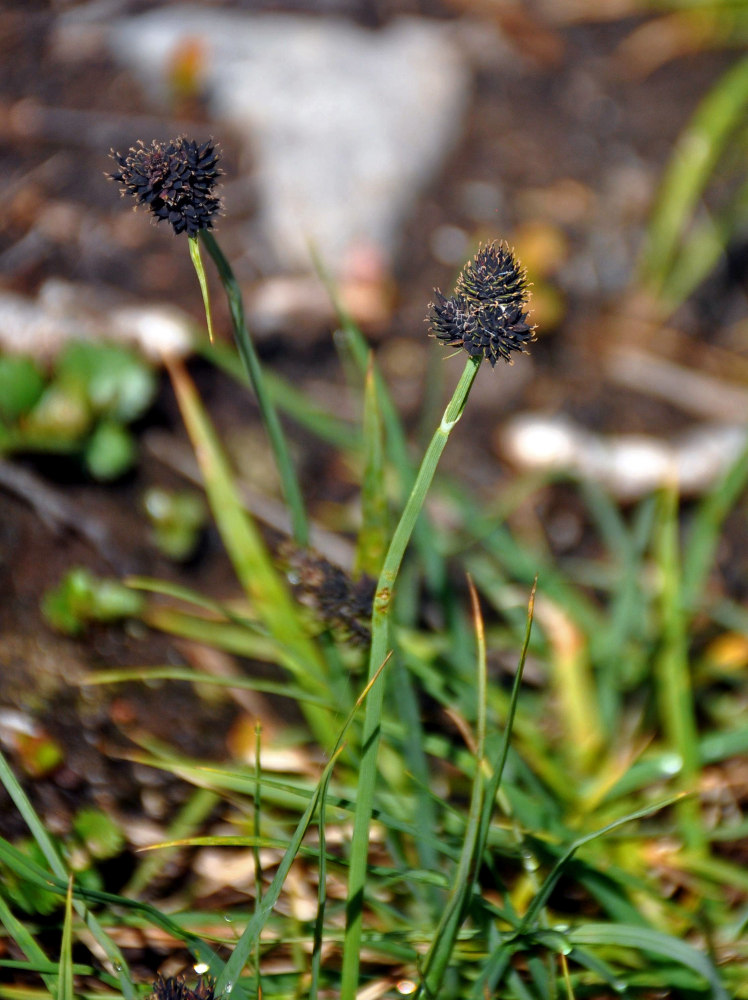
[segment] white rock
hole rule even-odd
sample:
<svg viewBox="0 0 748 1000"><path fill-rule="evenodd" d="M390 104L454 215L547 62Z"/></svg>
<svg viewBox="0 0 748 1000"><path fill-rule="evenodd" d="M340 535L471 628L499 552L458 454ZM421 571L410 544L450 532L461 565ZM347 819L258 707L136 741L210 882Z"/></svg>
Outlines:
<svg viewBox="0 0 748 1000"><path fill-rule="evenodd" d="M545 416L538 414L522 414L512 419L502 428L499 440L500 449L510 461L527 470L566 471L600 483L620 499L633 500L666 485L676 485L683 495L699 495L711 488L736 460L748 441L748 434L744 426L711 424L698 426L670 440L645 435L623 434L602 435L583 429L567 418Z"/></svg>
<svg viewBox="0 0 748 1000"><path fill-rule="evenodd" d="M176 53L195 41L203 50L204 91L216 121L229 123L244 140L255 162L261 224L281 266L309 270L311 243L327 265L340 272L351 248L374 245L388 261L396 247L398 234L419 192L439 168L460 132L469 96L470 74L449 26L420 19L400 18L381 30L366 30L344 20L287 15L255 15L179 4L112 23L109 42L117 57L141 78L147 91L168 94L169 68Z"/></svg>
<svg viewBox="0 0 748 1000"><path fill-rule="evenodd" d="M91 286L71 283L58 279L50 279L40 287L37 298L31 299L6 291L0 291L0 350L9 353L25 353L42 360L53 360L70 340L107 340L134 346L154 361L160 361L165 353L179 357L191 354L195 338L194 327L188 316L170 305L155 304L145 307L130 307L113 303L106 294Z"/></svg>

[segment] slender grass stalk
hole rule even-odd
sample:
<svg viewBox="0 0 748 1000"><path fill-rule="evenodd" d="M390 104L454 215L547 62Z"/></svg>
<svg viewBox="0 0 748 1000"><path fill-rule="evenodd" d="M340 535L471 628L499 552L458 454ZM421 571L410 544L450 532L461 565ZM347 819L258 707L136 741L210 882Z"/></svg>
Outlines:
<svg viewBox="0 0 748 1000"><path fill-rule="evenodd" d="M376 670L359 696L344 723L320 779L311 796L307 808L299 821L267 892L237 942L231 955L218 974L215 986L215 996L231 992L241 973L280 895L290 868L301 847L303 839L320 802L326 792L333 769L344 747L344 740L356 714L364 701L383 686L377 681L385 665L384 661ZM324 823L324 814L320 813L319 823Z"/></svg>
<svg viewBox="0 0 748 1000"><path fill-rule="evenodd" d="M57 996L58 1000L74 1000L73 962L72 958L73 938L73 876L71 875L68 881L68 888L66 896L64 921L59 962L59 971Z"/></svg>
<svg viewBox="0 0 748 1000"><path fill-rule="evenodd" d="M253 810L253 835L255 839L255 844L253 848L255 893L255 916L262 902L263 887L262 882L263 877L260 847L262 803L262 793L261 782L262 778L261 757L261 741L262 727L259 721L255 725L255 784ZM262 997L262 984L260 964L261 953L259 935L255 943L254 959L255 963L255 980L257 995Z"/></svg>
<svg viewBox="0 0 748 1000"><path fill-rule="evenodd" d="M362 447L360 431L353 423L319 406L308 394L277 374L265 371L264 382L273 402L281 412L322 440L342 450L359 451ZM200 356L243 385L251 385L245 368L236 350L228 344L218 343L212 345L201 343L195 349Z"/></svg>
<svg viewBox="0 0 748 1000"><path fill-rule="evenodd" d="M242 295L232 269L211 232L204 228L199 234L199 238L210 254L216 266L227 297L231 316L235 341L257 399L261 414L266 427L281 481L282 490L290 512L294 540L301 546L307 546L309 535L308 521L301 491L286 439L271 396L266 386L261 364L246 324Z"/></svg>
<svg viewBox="0 0 748 1000"><path fill-rule="evenodd" d="M466 906L474 887L479 860L483 855L487 844L491 817L499 791L509 751L510 742L532 628L537 579L530 594L524 640L512 690L507 720L497 760L490 777L481 780L481 795L476 795L477 783L486 763L485 702L487 694L485 672L485 640L481 624L477 631L481 669L478 676L478 703L479 707L476 760L476 776L463 846L451 893L424 964L421 994L427 997L438 996L465 912ZM477 606L477 596L471 579L470 583L474 606ZM527 851L517 830L516 838L519 848ZM479 814L474 821L473 808L478 808Z"/></svg>
<svg viewBox="0 0 748 1000"><path fill-rule="evenodd" d="M476 867L480 854L479 848L482 816L484 809L486 782L484 771L486 730L486 698L487 686L485 630L478 597L473 582L468 577L476 633L477 653L476 683L478 712L476 729L475 772L460 859L455 872L449 897L423 966L422 981L418 996L434 997L438 996L469 898L473 889Z"/></svg>
<svg viewBox="0 0 748 1000"><path fill-rule="evenodd" d="M390 619L394 589L399 569L442 453L452 430L461 417L480 364L480 358L470 358L423 459L405 508L392 538L379 578L373 606L369 678L374 676L388 654ZM384 694L384 683L373 688L367 701L362 742L362 754L351 848L340 1000L354 1000L358 988L363 909L370 827L377 773L377 753L380 736Z"/></svg>
<svg viewBox="0 0 748 1000"><path fill-rule="evenodd" d="M727 469L713 490L709 491L700 502L692 522L682 559L682 599L685 613L692 616L697 610L700 596L704 592L706 578L712 567L726 517L745 489L748 478L748 444L742 450L731 467Z"/></svg>
<svg viewBox="0 0 748 1000"><path fill-rule="evenodd" d="M364 462L361 493L361 526L357 539L355 567L356 574L366 573L373 577L378 576L387 547L388 529L388 508L385 475L383 428L374 379L373 358L370 358L364 388L363 436L364 444Z"/></svg>
<svg viewBox="0 0 748 1000"><path fill-rule="evenodd" d="M318 1000L320 975L322 958L326 905L327 877L326 830L325 822L327 802L327 794L332 773L330 770L323 780L319 800L319 815L318 832L319 842L317 858L318 870L318 885L317 912L314 925L311 964L310 982L308 1000Z"/></svg>
<svg viewBox="0 0 748 1000"><path fill-rule="evenodd" d="M748 97L748 59L743 58L732 67L703 98L677 143L662 181L641 257L640 272L647 284L661 299L666 308L674 308L706 274L703 266L693 275L683 272L683 257L687 257L688 243L696 239L693 231L685 244L684 234L716 165L732 139L742 128ZM702 238L696 245L700 254L716 261L717 251L715 245L706 249Z"/></svg>
<svg viewBox="0 0 748 1000"><path fill-rule="evenodd" d="M678 777L678 788L691 793L696 790L700 768L698 749L698 729L695 714L694 694L688 659L687 615L683 603L683 592L680 568L677 493L674 488L666 488L662 497L662 510L657 543L657 555L661 580L661 595L662 645L660 654L655 661L655 675L658 691L662 727L667 741L680 757L681 768ZM698 800L689 796L677 805L681 832L687 845L694 850L704 850L707 839L701 822Z"/></svg>

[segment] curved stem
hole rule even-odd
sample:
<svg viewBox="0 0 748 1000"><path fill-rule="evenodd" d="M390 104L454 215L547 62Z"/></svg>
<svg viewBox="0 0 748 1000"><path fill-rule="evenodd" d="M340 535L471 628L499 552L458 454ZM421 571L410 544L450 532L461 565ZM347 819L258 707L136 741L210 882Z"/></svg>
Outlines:
<svg viewBox="0 0 748 1000"><path fill-rule="evenodd" d="M238 283L228 262L211 232L207 230L200 230L199 237L214 261L227 296L232 320L235 341L257 399L261 414L267 430L281 481L283 493L290 512L294 540L301 547L307 547L309 533L307 516L298 480L283 431L276 410L266 386L261 364L246 324L242 296Z"/></svg>
<svg viewBox="0 0 748 1000"><path fill-rule="evenodd" d="M372 614L372 635L369 666L369 679L373 677L388 656L390 616L396 579L409 541L449 435L461 416L480 364L480 358L470 358L467 363L459 382L426 451L407 502L393 536L379 577ZM363 732L361 761L351 848L340 998L344 1000L354 1000L358 988L364 895L368 854L369 834L377 773L376 766L385 684L381 682L372 688L367 701Z"/></svg>

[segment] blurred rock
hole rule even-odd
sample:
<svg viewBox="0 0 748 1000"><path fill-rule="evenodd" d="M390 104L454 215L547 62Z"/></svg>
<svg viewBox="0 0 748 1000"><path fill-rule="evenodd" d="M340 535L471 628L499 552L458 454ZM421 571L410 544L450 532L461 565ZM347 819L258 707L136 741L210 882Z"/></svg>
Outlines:
<svg viewBox="0 0 748 1000"><path fill-rule="evenodd" d="M339 322L338 314L329 293L317 276L308 274L270 276L247 290L246 306L249 323L253 334L259 341L281 333L300 341L329 336L329 328ZM393 296L389 283L383 279L380 283L351 279L341 283L336 288L336 294L347 314L371 335L385 327L391 316Z"/></svg>
<svg viewBox="0 0 748 1000"><path fill-rule="evenodd" d="M36 299L31 299L6 291L0 291L0 352L29 354L40 360L52 360L70 339L107 339L135 347L152 360L159 361L164 353L179 357L191 353L194 341L193 325L187 316L171 306L126 307L112 302L105 292L90 286L49 279L40 289Z"/></svg>
<svg viewBox="0 0 748 1000"><path fill-rule="evenodd" d="M431 180L460 133L469 95L470 74L449 26L421 19L401 18L374 32L345 21L290 15L256 15L180 4L111 23L110 44L116 56L138 76L147 92L167 100L174 95L174 60L187 45L200 47L201 58L193 60L203 96L217 121L229 124L244 141L255 165L260 220L278 266L291 270L309 270L312 245L325 264L341 275L351 250L374 248L388 263L395 250L400 229L421 189Z"/></svg>
<svg viewBox="0 0 748 1000"><path fill-rule="evenodd" d="M737 459L746 444L747 434L744 426L720 425L701 425L670 441L651 436L629 434L603 435L584 429L565 417L524 414L516 417L501 428L497 440L498 450L518 467L530 471L562 471L598 482L621 500L633 500L665 486L674 485L682 495L699 495L709 490Z"/></svg>

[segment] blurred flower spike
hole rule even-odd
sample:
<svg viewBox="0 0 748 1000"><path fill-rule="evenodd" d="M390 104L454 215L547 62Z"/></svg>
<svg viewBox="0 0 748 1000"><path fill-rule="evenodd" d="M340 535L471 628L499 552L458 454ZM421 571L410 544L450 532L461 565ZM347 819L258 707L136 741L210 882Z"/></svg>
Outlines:
<svg viewBox="0 0 748 1000"><path fill-rule="evenodd" d="M445 346L463 348L470 357L486 358L493 368L499 359L512 364L511 352L526 353L528 344L535 339L535 327L528 322L529 292L525 269L521 267L505 243L491 243L480 249L474 258L465 265L458 278L454 294L446 298L438 288L429 313L430 333Z"/></svg>
<svg viewBox="0 0 748 1000"><path fill-rule="evenodd" d="M152 1000L214 1000L215 995L214 990L215 984L211 978L200 978L194 989L189 988L181 978L170 977L166 978L159 976L154 983L151 996Z"/></svg>
<svg viewBox="0 0 748 1000"><path fill-rule="evenodd" d="M212 228L214 218L220 209L220 201L213 192L218 179L222 172L218 167L219 153L214 143L209 140L199 145L196 141L181 137L166 143L153 141L148 147L141 141L124 155L112 151L111 155L120 169L108 176L122 185L121 195L131 194L138 204L146 205L157 221L168 221L177 235L185 231L192 239L201 230Z"/></svg>

